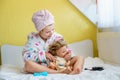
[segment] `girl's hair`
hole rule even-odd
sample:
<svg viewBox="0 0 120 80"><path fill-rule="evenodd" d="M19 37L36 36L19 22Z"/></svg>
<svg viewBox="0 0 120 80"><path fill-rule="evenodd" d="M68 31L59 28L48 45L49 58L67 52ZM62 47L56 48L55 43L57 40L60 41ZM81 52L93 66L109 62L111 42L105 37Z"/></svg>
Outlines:
<svg viewBox="0 0 120 80"><path fill-rule="evenodd" d="M54 57L56 54L56 50L59 50L61 47L66 46L67 48L67 42L66 44L65 40L61 39L57 41L56 41L49 45L49 51Z"/></svg>

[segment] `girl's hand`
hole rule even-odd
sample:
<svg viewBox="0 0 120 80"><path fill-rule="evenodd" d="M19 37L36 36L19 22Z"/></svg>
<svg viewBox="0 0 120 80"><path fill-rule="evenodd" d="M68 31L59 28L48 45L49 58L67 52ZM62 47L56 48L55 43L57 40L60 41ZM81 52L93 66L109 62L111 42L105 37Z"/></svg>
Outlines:
<svg viewBox="0 0 120 80"><path fill-rule="evenodd" d="M80 74L82 72L84 63L84 57L80 56L77 56L73 58L77 60L76 61L73 66L73 71L69 74Z"/></svg>
<svg viewBox="0 0 120 80"><path fill-rule="evenodd" d="M71 53L69 52L68 51L64 57L66 61L67 59L67 61L71 59Z"/></svg>
<svg viewBox="0 0 120 80"><path fill-rule="evenodd" d="M69 74L73 71L72 70L68 68L63 71L61 73Z"/></svg>
<svg viewBox="0 0 120 80"><path fill-rule="evenodd" d="M51 54L47 52L46 54L46 58L53 62L55 62L55 57Z"/></svg>
<svg viewBox="0 0 120 80"><path fill-rule="evenodd" d="M74 67L72 72L68 74L80 74L82 71L82 66L77 65L77 66Z"/></svg>

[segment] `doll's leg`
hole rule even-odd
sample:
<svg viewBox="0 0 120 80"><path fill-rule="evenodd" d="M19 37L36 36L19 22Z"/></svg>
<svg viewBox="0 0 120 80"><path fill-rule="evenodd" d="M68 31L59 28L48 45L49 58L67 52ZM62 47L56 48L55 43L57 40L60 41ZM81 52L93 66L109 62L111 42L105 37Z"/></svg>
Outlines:
<svg viewBox="0 0 120 80"><path fill-rule="evenodd" d="M40 72L47 71L49 73L61 73L57 71L49 68L45 66L44 66L32 61L26 61L25 66L26 73L27 72L32 73L36 72Z"/></svg>
<svg viewBox="0 0 120 80"><path fill-rule="evenodd" d="M77 74L81 73L81 72L83 68L84 62L84 58L81 56L76 56L72 58L71 61L71 65L73 65L73 71L69 74Z"/></svg>

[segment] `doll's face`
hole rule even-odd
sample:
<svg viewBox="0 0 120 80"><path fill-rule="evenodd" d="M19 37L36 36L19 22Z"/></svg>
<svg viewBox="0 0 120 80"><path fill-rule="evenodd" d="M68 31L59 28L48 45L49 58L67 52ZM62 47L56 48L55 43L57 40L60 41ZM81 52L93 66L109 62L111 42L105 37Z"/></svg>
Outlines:
<svg viewBox="0 0 120 80"><path fill-rule="evenodd" d="M66 46L61 47L60 49L56 50L56 52L57 56L62 57L64 57L66 55L68 51Z"/></svg>
<svg viewBox="0 0 120 80"><path fill-rule="evenodd" d="M54 25L52 24L47 26L43 29L43 30L39 32L39 34L43 40L46 40L50 38L54 32Z"/></svg>

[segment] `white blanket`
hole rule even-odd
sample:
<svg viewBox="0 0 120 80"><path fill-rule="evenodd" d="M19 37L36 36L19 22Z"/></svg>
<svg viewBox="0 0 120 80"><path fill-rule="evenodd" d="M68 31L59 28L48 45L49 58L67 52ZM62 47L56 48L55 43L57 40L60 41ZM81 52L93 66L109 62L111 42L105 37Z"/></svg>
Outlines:
<svg viewBox="0 0 120 80"><path fill-rule="evenodd" d="M2 65L1 67L0 76L0 80L120 80L120 66L115 66L107 64L105 64L102 60L98 58L93 58L89 57L85 59L85 60L84 68L97 67L102 67L105 69L101 71L93 71L87 70L83 70L82 73L75 75L59 74L48 74L48 76L33 76L33 74L26 74L23 70L22 68L14 66Z"/></svg>

